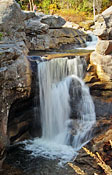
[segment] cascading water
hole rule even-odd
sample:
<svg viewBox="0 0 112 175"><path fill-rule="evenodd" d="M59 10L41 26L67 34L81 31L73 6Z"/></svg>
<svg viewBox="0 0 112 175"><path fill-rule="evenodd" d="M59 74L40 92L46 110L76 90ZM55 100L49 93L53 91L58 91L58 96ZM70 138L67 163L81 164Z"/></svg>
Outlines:
<svg viewBox="0 0 112 175"><path fill-rule="evenodd" d="M90 36L91 40L92 41L88 41L84 44L86 44L86 47L82 48L81 46L81 48L79 47L78 49L91 50L95 50L98 39L98 37L94 35L91 31L89 31L86 33Z"/></svg>
<svg viewBox="0 0 112 175"><path fill-rule="evenodd" d="M87 142L91 139L91 134L90 130L95 122L95 116L94 105L87 86L86 86L82 80L84 73L84 60L77 56L76 58L72 59L65 58L61 58L53 59L49 61L39 63L38 66L39 85L40 91L40 102L41 114L42 134L42 138L38 138L34 140L32 144L25 146L31 150L35 150L35 155L41 155L41 156L53 158L53 157L58 158L65 159L65 161L69 161L72 157L76 156L76 152ZM76 96L75 102L77 110L79 117L74 116L70 120L71 111L72 111L70 102L72 97L70 96L71 92L70 88L72 91L73 101Z"/></svg>
<svg viewBox="0 0 112 175"><path fill-rule="evenodd" d="M87 44L86 49L91 50L95 50L98 39L98 37L94 35L91 31L88 31L87 34L91 37L92 41L90 41L86 42L86 46Z"/></svg>

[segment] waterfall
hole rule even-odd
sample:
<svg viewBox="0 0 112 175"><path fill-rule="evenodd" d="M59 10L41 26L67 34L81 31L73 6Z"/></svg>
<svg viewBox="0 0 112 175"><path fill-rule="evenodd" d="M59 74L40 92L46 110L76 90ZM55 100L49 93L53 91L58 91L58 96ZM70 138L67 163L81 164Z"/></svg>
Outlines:
<svg viewBox="0 0 112 175"><path fill-rule="evenodd" d="M41 116L42 134L42 138L37 138L30 143L32 144L25 146L30 150L35 150L33 155L40 155L40 156L53 158L53 157L61 159L68 161L73 157L74 157L78 154L76 152L87 142L91 139L91 129L96 119L94 105L91 97L89 92L89 88L87 87L83 81L84 72L85 64L84 58L81 59L80 56L76 56L74 59L62 58L58 58L39 63L37 64L39 83L40 104ZM74 107L75 111L71 117L72 111Z"/></svg>
<svg viewBox="0 0 112 175"><path fill-rule="evenodd" d="M84 73L82 61L81 61L80 57L73 58L75 59L61 58L53 59L53 60L41 63L38 66L39 85L40 89L40 102L41 112L42 134L42 138L47 140L51 140L62 144L72 144L77 150L77 147L81 147L84 142L88 140L87 137L90 139L87 135L88 130L89 131L93 124L95 120L94 104L93 103L88 88L81 79ZM80 88L81 94L80 100L78 106L80 113L80 117L76 120L74 120L70 119L70 113L72 109L71 110L70 103L70 89L71 83L72 81L76 81L75 82L76 87L72 87L74 88L74 96L76 93ZM73 131L73 133L75 129L76 134L73 135L68 133ZM70 143L70 137L74 137L72 139L72 143ZM69 128L71 124L72 126L73 127Z"/></svg>

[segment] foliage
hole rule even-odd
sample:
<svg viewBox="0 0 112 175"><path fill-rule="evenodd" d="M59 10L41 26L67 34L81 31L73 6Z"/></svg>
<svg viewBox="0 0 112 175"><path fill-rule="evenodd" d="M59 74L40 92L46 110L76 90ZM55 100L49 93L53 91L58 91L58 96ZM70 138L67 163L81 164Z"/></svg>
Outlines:
<svg viewBox="0 0 112 175"><path fill-rule="evenodd" d="M34 4L35 4L39 7L37 8L40 9L44 12L48 14L49 13L57 13L57 11L59 15L59 8L61 13L62 13L64 9L69 10L70 12L71 8L75 13L84 12L86 12L88 14L92 14L93 12L93 0L33 0ZM95 4L95 8L96 14L97 14L104 10L110 6L112 5L112 1L108 0L94 0ZM29 0L15 0L21 5L22 9L26 9L27 7L28 2L29 4Z"/></svg>
<svg viewBox="0 0 112 175"><path fill-rule="evenodd" d="M43 0L41 6L44 12L47 13L49 12L49 8L51 1L52 0Z"/></svg>
<svg viewBox="0 0 112 175"><path fill-rule="evenodd" d="M57 4L55 3L51 4L50 4L49 8L50 12L50 14L52 14L56 13L59 8Z"/></svg>
<svg viewBox="0 0 112 175"><path fill-rule="evenodd" d="M0 42L2 39L3 35L4 34L0 33Z"/></svg>
<svg viewBox="0 0 112 175"><path fill-rule="evenodd" d="M88 12L92 12L93 8L92 0L87 1L89 0L83 0L82 3L79 4L78 9L80 11Z"/></svg>
<svg viewBox="0 0 112 175"><path fill-rule="evenodd" d="M112 5L112 1L108 0L102 0L102 10L104 10L110 6Z"/></svg>
<svg viewBox="0 0 112 175"><path fill-rule="evenodd" d="M67 21L73 22L79 24L79 23L84 21L93 19L93 14L88 14L87 12L83 12L83 11L78 12L73 9L65 9L61 10L61 9L56 12L56 13L61 16Z"/></svg>

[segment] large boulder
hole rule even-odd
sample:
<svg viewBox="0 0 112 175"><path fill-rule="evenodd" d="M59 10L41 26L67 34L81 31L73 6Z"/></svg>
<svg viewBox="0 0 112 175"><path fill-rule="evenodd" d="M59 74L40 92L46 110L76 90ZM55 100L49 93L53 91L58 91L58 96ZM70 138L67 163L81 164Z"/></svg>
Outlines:
<svg viewBox="0 0 112 175"><path fill-rule="evenodd" d="M61 28L66 22L64 19L59 16L55 15L44 15L46 16L42 17L41 22L46 24L50 27L48 28Z"/></svg>
<svg viewBox="0 0 112 175"><path fill-rule="evenodd" d="M107 55L112 53L112 40L98 40L98 42L96 46L96 52L102 55Z"/></svg>
<svg viewBox="0 0 112 175"><path fill-rule="evenodd" d="M97 75L100 80L102 83L103 84L105 84L105 89L112 89L112 81L111 83L112 77L112 55L106 55L104 56L103 54L103 56L97 53L98 52L93 52L91 55L91 64L95 66L96 67Z"/></svg>
<svg viewBox="0 0 112 175"><path fill-rule="evenodd" d="M26 41L26 35L24 29L25 26L24 21L26 17L25 13L22 12L20 7L18 3L17 4L15 0L1 0L0 3L0 32L2 35L2 40L4 43L8 43L12 42L13 44L12 40L16 42L17 41L21 42L22 41Z"/></svg>
<svg viewBox="0 0 112 175"><path fill-rule="evenodd" d="M11 33L15 31L15 30L19 32L24 30L24 16L20 8L19 4L16 3L15 0L1 0L0 3L0 31ZM14 33L13 34L14 36Z"/></svg>
<svg viewBox="0 0 112 175"><path fill-rule="evenodd" d="M108 11L108 9L101 14L96 17L95 22L95 29L94 34L98 36L100 38L104 40L112 40L112 5L109 9Z"/></svg>

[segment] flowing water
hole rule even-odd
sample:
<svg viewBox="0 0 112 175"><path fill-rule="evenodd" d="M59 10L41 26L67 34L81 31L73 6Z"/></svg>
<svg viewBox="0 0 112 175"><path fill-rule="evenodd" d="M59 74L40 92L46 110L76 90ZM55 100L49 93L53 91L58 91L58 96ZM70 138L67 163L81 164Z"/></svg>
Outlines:
<svg viewBox="0 0 112 175"><path fill-rule="evenodd" d="M84 60L77 56L74 59L62 58L53 59L45 62L37 63L38 74L39 78L40 96L41 119L42 131L42 138L37 138L30 142L29 145L26 141L26 149L32 151L32 156L42 156L46 158L53 159L59 159L60 163L64 163L73 159L77 156L77 151L86 143L91 139L91 129L95 121L95 114L94 105L87 86L86 86L82 80L84 73ZM76 96L81 95L77 98L72 100L76 100L77 106L77 111L79 115L77 119L74 115L71 119L70 116L72 109L70 103L71 99L70 92L71 87L73 94L72 92L73 97L78 97Z"/></svg>
<svg viewBox="0 0 112 175"><path fill-rule="evenodd" d="M81 49L88 50L95 50L96 45L98 38L97 36L93 35L94 34L90 31L89 31L86 33L90 36L91 40L92 41L87 41L86 43L86 47L82 48L78 48L78 49L83 50Z"/></svg>

